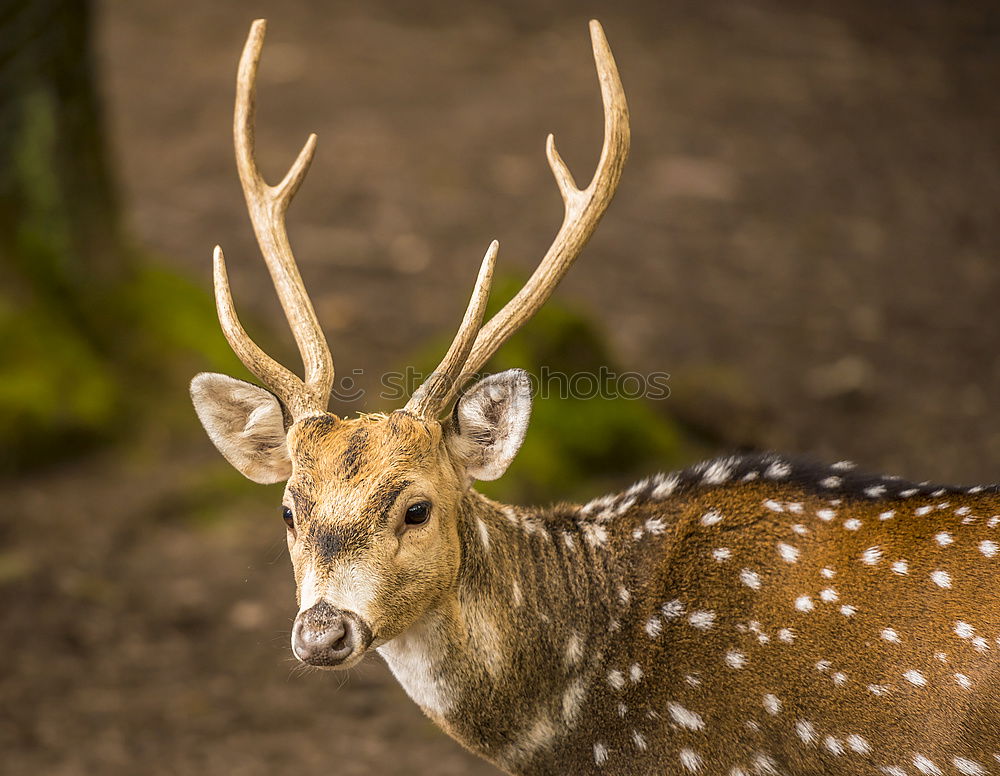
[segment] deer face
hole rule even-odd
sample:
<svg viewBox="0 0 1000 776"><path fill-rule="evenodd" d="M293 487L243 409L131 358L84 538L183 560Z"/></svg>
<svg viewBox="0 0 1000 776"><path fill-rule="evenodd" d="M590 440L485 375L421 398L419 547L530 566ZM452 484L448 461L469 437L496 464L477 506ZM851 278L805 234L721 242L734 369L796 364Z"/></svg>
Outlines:
<svg viewBox="0 0 1000 776"><path fill-rule="evenodd" d="M514 370L485 378L460 399L447 422L420 418L403 411L345 421L326 413L298 419L285 433L279 402L267 391L222 375L200 374L191 387L196 409L211 438L231 463L253 480L273 482L287 479L282 509L297 588L299 609L292 632L292 652L303 662L322 667L350 667L368 651L400 635L440 601L455 585L462 556L458 536L462 497L475 479L494 479L503 473L523 440L530 411L530 381L523 371Z"/></svg>

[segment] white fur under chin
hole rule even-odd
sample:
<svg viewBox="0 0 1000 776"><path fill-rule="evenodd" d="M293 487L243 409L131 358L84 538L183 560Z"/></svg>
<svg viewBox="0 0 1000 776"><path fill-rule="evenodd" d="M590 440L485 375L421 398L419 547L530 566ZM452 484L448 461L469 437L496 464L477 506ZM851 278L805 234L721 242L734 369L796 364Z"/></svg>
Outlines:
<svg viewBox="0 0 1000 776"><path fill-rule="evenodd" d="M438 655L440 640L436 635L436 629L426 621L413 625L403 634L377 648L396 678L412 700L432 717L445 717L454 705L455 701L453 692L445 680L436 678L438 673L436 667L442 656Z"/></svg>

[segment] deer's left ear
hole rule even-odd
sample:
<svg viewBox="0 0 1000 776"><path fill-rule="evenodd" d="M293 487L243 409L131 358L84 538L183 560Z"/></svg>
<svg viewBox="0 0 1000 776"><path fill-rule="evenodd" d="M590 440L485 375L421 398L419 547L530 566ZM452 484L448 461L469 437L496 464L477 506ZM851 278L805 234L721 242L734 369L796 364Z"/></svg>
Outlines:
<svg viewBox="0 0 1000 776"><path fill-rule="evenodd" d="M448 446L465 467L470 477L480 480L495 480L505 472L524 440L531 412L531 381L527 371L512 369L485 378L476 384L457 401L452 417L448 437Z"/></svg>

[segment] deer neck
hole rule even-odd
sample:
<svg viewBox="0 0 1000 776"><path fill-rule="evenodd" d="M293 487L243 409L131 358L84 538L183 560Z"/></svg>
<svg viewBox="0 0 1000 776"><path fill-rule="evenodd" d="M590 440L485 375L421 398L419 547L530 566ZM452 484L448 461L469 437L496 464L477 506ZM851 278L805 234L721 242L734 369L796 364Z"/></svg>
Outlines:
<svg viewBox="0 0 1000 776"><path fill-rule="evenodd" d="M572 726L584 701L585 689L599 666L608 640L613 637L618 571L606 546L606 533L579 519L577 507L542 510L501 505L472 490L464 498L458 515L462 558L456 586L445 598L402 635L378 649L408 694L431 718L468 747L506 768L526 758Z"/></svg>

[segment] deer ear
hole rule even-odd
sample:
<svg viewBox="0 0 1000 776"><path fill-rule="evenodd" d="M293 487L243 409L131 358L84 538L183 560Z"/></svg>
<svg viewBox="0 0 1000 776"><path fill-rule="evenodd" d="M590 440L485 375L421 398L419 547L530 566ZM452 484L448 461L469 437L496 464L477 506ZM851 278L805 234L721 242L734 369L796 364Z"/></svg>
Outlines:
<svg viewBox="0 0 1000 776"><path fill-rule="evenodd" d="M249 383L216 373L200 373L192 380L190 390L196 412L210 439L226 459L241 473L252 481L263 484L270 484L287 480L291 474L291 463L287 447L283 413L280 403L270 392Z"/></svg>
<svg viewBox="0 0 1000 776"><path fill-rule="evenodd" d="M470 477L480 480L495 480L505 472L524 440L531 412L531 381L528 373L520 369L513 369L486 377L471 388L456 403L452 418L448 442L452 451L465 467Z"/></svg>

